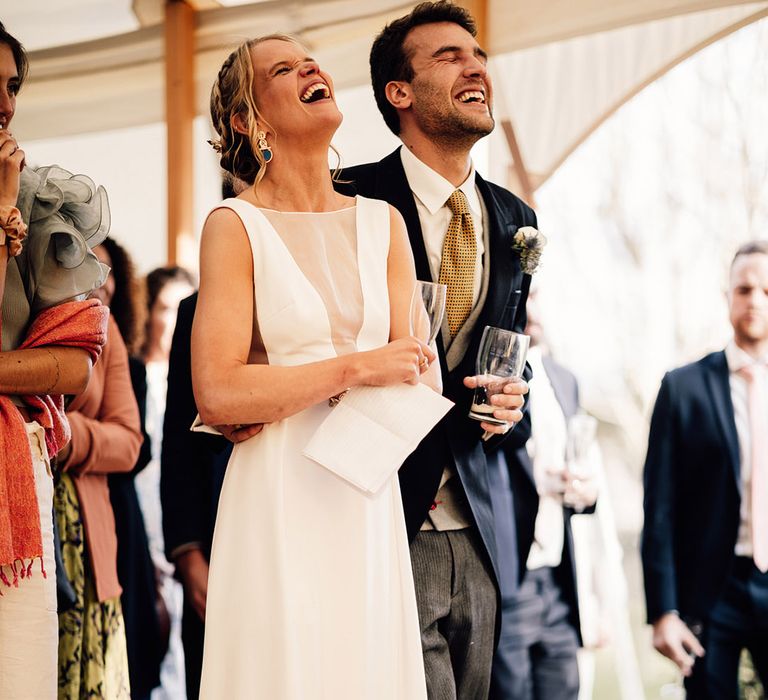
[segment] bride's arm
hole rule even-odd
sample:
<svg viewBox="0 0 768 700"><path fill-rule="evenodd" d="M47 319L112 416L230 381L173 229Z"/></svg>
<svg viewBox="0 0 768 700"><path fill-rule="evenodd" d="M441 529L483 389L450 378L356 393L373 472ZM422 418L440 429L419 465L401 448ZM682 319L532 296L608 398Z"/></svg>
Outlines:
<svg viewBox="0 0 768 700"><path fill-rule="evenodd" d="M390 247L388 259L388 285L390 305L390 341L413 336L411 325L411 302L416 282L415 266L405 223L399 211L390 205ZM431 347L433 357L429 357L430 363L429 368L422 372L420 381L426 384L439 393L442 393L442 380L439 360L435 348Z"/></svg>
<svg viewBox="0 0 768 700"><path fill-rule="evenodd" d="M192 335L192 369L195 398L202 420L209 425L263 423L279 420L325 400L356 384L383 385L406 381L417 382L419 375L419 363L424 354L432 352L416 340L403 338L379 349L291 367L248 364L254 313L253 266L249 240L239 217L229 209L222 208L213 212L206 223L201 241L200 288Z"/></svg>

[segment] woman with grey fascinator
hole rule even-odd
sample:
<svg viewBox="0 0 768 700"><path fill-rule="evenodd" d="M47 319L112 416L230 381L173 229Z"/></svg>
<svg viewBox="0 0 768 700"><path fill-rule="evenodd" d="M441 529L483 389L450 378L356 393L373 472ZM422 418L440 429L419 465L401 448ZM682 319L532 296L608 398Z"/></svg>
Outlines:
<svg viewBox="0 0 768 700"><path fill-rule="evenodd" d="M51 698L56 696L58 627L52 517L53 482L50 462L68 442L70 433L64 410L64 395L77 394L86 387L92 366L104 345L108 311L97 301L83 298L102 284L107 272L89 249L107 236L109 218L105 192L83 176L76 176L55 166L36 170L26 165L23 149L10 130L18 93L27 75L28 61L22 44L0 24L0 302L2 307L0 361L0 696L11 698Z"/></svg>

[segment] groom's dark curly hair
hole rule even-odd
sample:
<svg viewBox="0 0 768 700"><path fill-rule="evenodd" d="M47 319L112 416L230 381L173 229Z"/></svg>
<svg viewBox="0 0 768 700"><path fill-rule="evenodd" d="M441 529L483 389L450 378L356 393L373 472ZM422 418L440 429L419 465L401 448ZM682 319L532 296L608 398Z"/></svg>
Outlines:
<svg viewBox="0 0 768 700"><path fill-rule="evenodd" d="M392 81L410 82L414 77L411 58L404 49L404 43L410 31L416 27L427 24L446 22L457 24L475 37L477 33L475 21L467 10L447 0L440 0L436 2L422 2L413 9L411 13L388 24L375 39L370 54L370 64L372 85L377 105L387 125L395 135L399 135L401 129L397 110L391 105L386 96L385 89L387 84Z"/></svg>

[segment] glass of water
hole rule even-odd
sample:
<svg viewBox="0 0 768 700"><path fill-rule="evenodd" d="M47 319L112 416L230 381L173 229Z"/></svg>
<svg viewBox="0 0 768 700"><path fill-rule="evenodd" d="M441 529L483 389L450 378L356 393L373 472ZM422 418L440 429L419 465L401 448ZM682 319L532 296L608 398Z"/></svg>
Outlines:
<svg viewBox="0 0 768 700"><path fill-rule="evenodd" d="M502 392L506 384L515 379L521 377L524 369L529 342L529 336L496 327L486 326L483 333L476 361L476 370L478 385L475 391L469 417L476 420L501 425L507 423L494 417L492 412L497 408L490 402L493 396Z"/></svg>

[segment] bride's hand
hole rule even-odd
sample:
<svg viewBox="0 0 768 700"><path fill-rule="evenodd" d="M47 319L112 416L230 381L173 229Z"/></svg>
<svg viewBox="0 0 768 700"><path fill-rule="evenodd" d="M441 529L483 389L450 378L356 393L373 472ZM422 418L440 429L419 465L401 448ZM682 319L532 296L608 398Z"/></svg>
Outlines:
<svg viewBox="0 0 768 700"><path fill-rule="evenodd" d="M420 375L428 370L430 363L434 361L436 357L435 353L425 344L416 338L409 337L396 340L384 346L375 350L359 353L357 359L359 363L360 384L382 386L404 382L411 384L418 384Z"/></svg>

